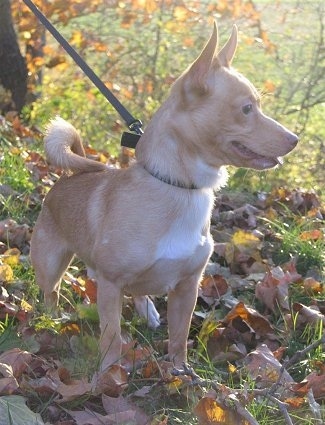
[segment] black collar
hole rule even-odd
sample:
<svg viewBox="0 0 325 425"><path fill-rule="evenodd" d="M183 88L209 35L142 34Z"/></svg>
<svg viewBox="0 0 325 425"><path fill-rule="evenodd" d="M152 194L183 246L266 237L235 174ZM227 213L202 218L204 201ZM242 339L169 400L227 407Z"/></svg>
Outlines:
<svg viewBox="0 0 325 425"><path fill-rule="evenodd" d="M154 173L150 171L144 166L142 167L153 177L169 185L180 188L190 190L196 190L200 188L193 184L187 185L184 183L180 181L172 181L169 177L165 177L160 175L159 172Z"/></svg>

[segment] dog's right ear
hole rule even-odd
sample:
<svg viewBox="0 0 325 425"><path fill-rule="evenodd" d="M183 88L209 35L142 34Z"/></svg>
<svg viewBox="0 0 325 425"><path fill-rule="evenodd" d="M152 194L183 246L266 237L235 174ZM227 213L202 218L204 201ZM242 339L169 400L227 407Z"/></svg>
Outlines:
<svg viewBox="0 0 325 425"><path fill-rule="evenodd" d="M219 66L230 67L232 61L235 54L237 48L238 38L238 30L236 25L234 25L232 31L232 32L228 40L221 50L218 53L216 60Z"/></svg>
<svg viewBox="0 0 325 425"><path fill-rule="evenodd" d="M190 67L187 72L187 76L189 77L194 88L200 91L206 91L207 76L214 60L216 53L218 42L218 31L216 21L214 24L212 35L199 56Z"/></svg>

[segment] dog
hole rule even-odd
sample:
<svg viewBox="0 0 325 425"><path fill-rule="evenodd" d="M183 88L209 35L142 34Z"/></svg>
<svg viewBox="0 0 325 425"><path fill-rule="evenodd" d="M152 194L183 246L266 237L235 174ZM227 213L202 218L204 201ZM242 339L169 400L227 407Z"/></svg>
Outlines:
<svg viewBox="0 0 325 425"><path fill-rule="evenodd" d="M148 295L168 294L167 316L169 337L168 356L175 366L180 368L187 358L187 341L192 314L196 303L198 288L204 269L213 250L213 240L210 234L210 218L214 203L214 191L225 185L227 180L227 165L263 170L272 168L282 163L281 157L289 153L296 146L298 139L296 135L262 112L259 93L249 81L231 66L237 45L238 31L236 26L222 49L218 51L218 30L215 22L211 36L199 56L175 82L171 88L170 95L154 115L136 146L136 160L128 169L112 169L101 163L86 158L79 134L73 126L59 117L50 122L45 139L45 150L49 162L70 172L59 179L47 195L33 232L31 243L31 258L38 284L44 292L44 300L48 308L55 309L58 305L61 278L75 254L95 273L98 286L98 307L101 335L100 341L101 359L100 372L121 360L121 335L120 324L123 293L137 297L143 303Z"/></svg>

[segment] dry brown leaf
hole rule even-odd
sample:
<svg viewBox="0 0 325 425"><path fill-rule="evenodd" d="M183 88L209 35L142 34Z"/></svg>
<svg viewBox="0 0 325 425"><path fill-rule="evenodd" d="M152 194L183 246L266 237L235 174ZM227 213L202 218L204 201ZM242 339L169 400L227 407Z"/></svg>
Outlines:
<svg viewBox="0 0 325 425"><path fill-rule="evenodd" d="M91 393L92 385L85 379L77 380L71 379L69 371L63 367L57 369L49 368L44 377L28 380L25 384L39 394L44 395L56 393L61 397L57 401L58 404L77 399L86 394Z"/></svg>
<svg viewBox="0 0 325 425"><path fill-rule="evenodd" d="M79 425L118 425L114 420L109 418L94 411L92 411L88 409L87 409L83 411L79 411L65 410L65 411L74 418L75 422Z"/></svg>
<svg viewBox="0 0 325 425"><path fill-rule="evenodd" d="M11 366L12 374L15 378L19 378L28 368L32 360L32 354L26 351L23 351L18 348L14 348L5 352L0 355L0 362Z"/></svg>
<svg viewBox="0 0 325 425"><path fill-rule="evenodd" d="M250 326L258 336L264 336L270 333L273 333L274 331L269 321L265 317L260 314L254 309L246 306L243 302L239 302L225 317L222 322L227 325L237 319L240 318Z"/></svg>
<svg viewBox="0 0 325 425"><path fill-rule="evenodd" d="M0 241L1 241L7 244L11 247L16 247L23 251L27 242L29 242L31 237L31 229L25 224L20 225L12 219L7 219L0 222Z"/></svg>
<svg viewBox="0 0 325 425"><path fill-rule="evenodd" d="M114 365L106 370L95 375L92 382L93 392L100 394L105 394L112 397L117 397L121 395L123 391L127 388L128 384L128 376L126 370L122 366L118 365Z"/></svg>
<svg viewBox="0 0 325 425"><path fill-rule="evenodd" d="M289 284L295 282L302 277L297 272L293 261L285 265L285 271L279 266L273 268L267 273L262 281L257 283L255 293L257 298L267 306L271 311L275 311L277 306L278 306L284 310L289 311L290 310L289 301Z"/></svg>
<svg viewBox="0 0 325 425"><path fill-rule="evenodd" d="M199 290L199 296L209 305L214 304L216 300L219 300L222 296L226 294L229 288L227 281L223 276L219 275L207 275L202 281Z"/></svg>
<svg viewBox="0 0 325 425"><path fill-rule="evenodd" d="M302 382L295 384L292 387L296 394L303 395L307 394L310 389L313 391L314 398L318 401L325 400L325 373L318 374L317 372L313 372L307 376Z"/></svg>
<svg viewBox="0 0 325 425"><path fill-rule="evenodd" d="M292 306L292 309L294 313L298 313L297 316L297 321L296 325L303 326L307 324L314 325L321 323L325 324L325 316L320 312L316 306L310 307L308 307L300 303L295 302Z"/></svg>
<svg viewBox="0 0 325 425"><path fill-rule="evenodd" d="M216 328L209 336L206 344L206 348L209 358L213 362L221 362L225 361L230 362L235 361L239 359L244 358L247 353L246 346L242 343L242 339L240 333L232 328Z"/></svg>
<svg viewBox="0 0 325 425"><path fill-rule="evenodd" d="M247 355L244 361L247 370L252 380L258 379L257 385L262 388L270 386L273 383L277 382L280 375L280 371L282 366L280 362L276 358L270 349L264 344L253 351ZM293 379L285 369L281 376L281 383L292 383Z"/></svg>
<svg viewBox="0 0 325 425"><path fill-rule="evenodd" d="M16 379L12 376L13 377L0 378L0 395L10 395L14 393L19 389L19 385Z"/></svg>
<svg viewBox="0 0 325 425"><path fill-rule="evenodd" d="M103 393L102 398L102 403L105 410L107 414L112 415L117 415L121 420L124 414L125 420L129 418L133 420L132 424L137 425L145 425L150 423L150 419L148 415L144 411L129 400L121 396L117 397L110 397Z"/></svg>

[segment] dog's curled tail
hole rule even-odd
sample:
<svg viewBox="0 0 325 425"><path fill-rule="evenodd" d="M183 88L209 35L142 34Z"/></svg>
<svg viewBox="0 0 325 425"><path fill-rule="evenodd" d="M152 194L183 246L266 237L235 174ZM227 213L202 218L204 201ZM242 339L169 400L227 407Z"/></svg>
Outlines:
<svg viewBox="0 0 325 425"><path fill-rule="evenodd" d="M47 159L50 163L65 170L69 170L73 172L90 172L101 171L107 169L106 165L86 158L85 153L80 136L76 129L69 123L60 117L59 117L57 117L51 121L47 128L46 135L44 140L45 144L45 151Z"/></svg>

